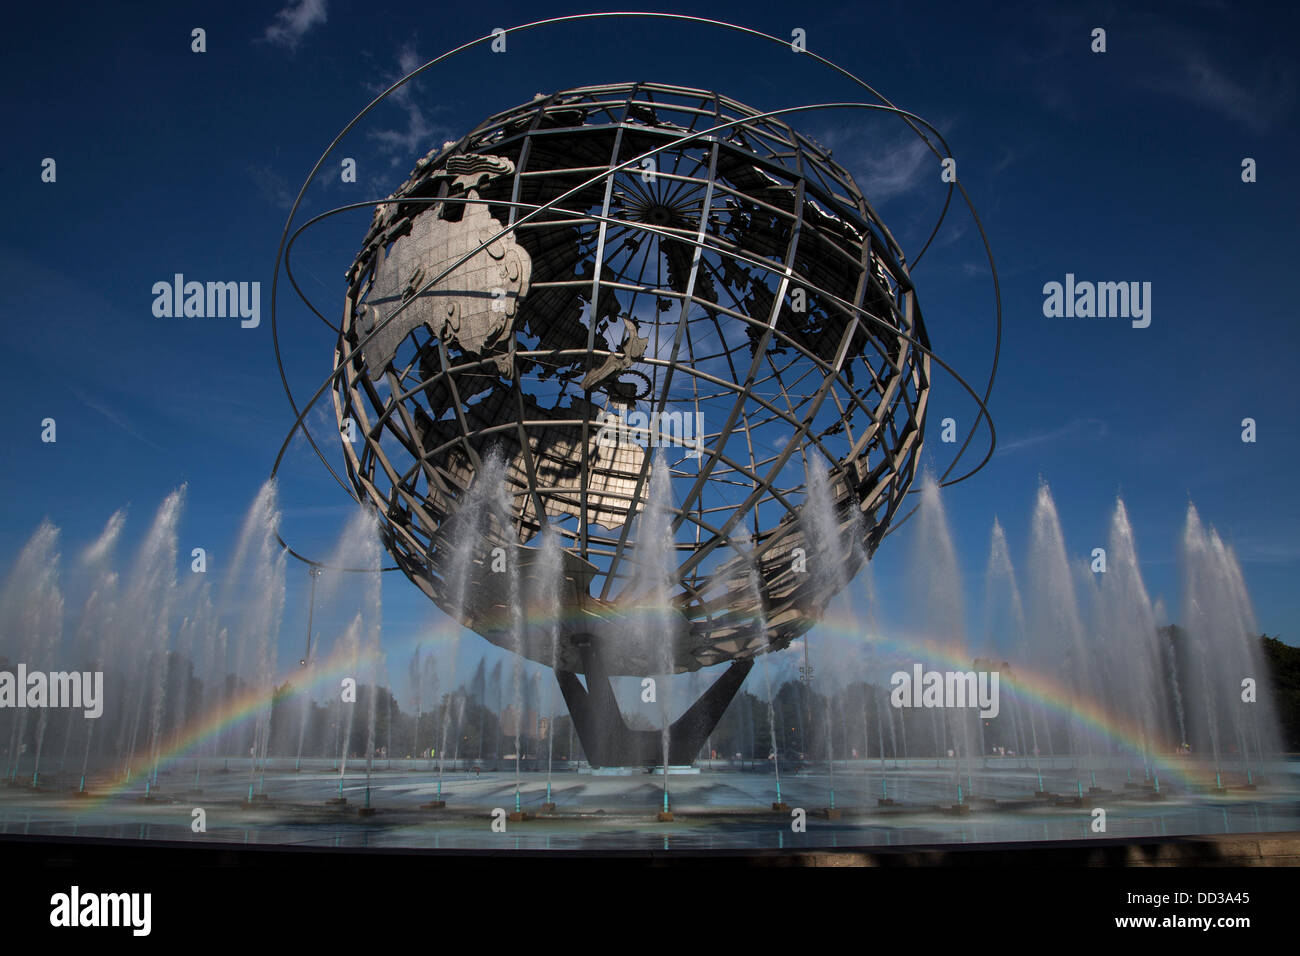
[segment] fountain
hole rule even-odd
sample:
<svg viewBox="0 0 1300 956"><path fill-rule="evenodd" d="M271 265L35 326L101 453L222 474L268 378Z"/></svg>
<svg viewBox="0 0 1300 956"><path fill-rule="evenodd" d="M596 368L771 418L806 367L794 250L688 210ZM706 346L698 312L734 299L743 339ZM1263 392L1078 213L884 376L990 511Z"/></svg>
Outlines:
<svg viewBox="0 0 1300 956"><path fill-rule="evenodd" d="M58 529L47 520L42 522L19 555L15 567L0 596L0 612L3 616L3 647L16 653L14 662L50 661L60 639L63 622L63 600L58 581L59 572ZM21 708L12 711L6 777L11 786L17 782L20 762L26 739L29 709ZM40 754L48 711L42 708L39 712L35 759L31 781L32 788L38 786Z"/></svg>
<svg viewBox="0 0 1300 956"><path fill-rule="evenodd" d="M1225 758L1235 752L1238 771L1247 786L1253 785L1265 755L1278 752L1277 722L1270 693L1258 689L1267 685L1266 670L1258 640L1259 633L1237 559L1213 529L1204 526L1195 507L1189 506L1183 539L1184 605L1189 678L1203 706L1195 712L1188 743L1200 752L1212 754L1216 790L1224 792L1223 777ZM1253 684L1257 691L1251 695L1247 684Z"/></svg>
<svg viewBox="0 0 1300 956"><path fill-rule="evenodd" d="M557 659L560 628L560 588L563 571L562 544L553 530L549 529L543 533L540 549L536 593L530 604L550 631L551 665L553 670ZM543 805L543 812L553 812L557 809L552 788L554 748L554 729L556 717L556 685L552 682L549 686L549 717L547 729L547 762L546 799Z"/></svg>
<svg viewBox="0 0 1300 956"><path fill-rule="evenodd" d="M820 544L812 557L810 573L818 580L816 591L836 595L833 599L847 606L850 596L844 592L852 569L868 564L861 543L863 539L859 512L855 509L848 510L848 535L842 533L842 521L826 474L821 468L805 464L805 479L807 494L805 508L812 539ZM825 693L825 729L829 778L829 805L824 812L828 818L835 819L841 816L835 805L835 784L831 693ZM813 673L808 651L808 640L804 638L806 687L812 693ZM875 595L868 594L869 607Z"/></svg>
<svg viewBox="0 0 1300 956"><path fill-rule="evenodd" d="M937 483L933 477L927 475L922 484L918 524L909 554L908 594L916 611L910 617L920 623L925 644L940 660L965 662L970 659L966 638L966 617L956 550ZM966 708L955 710L945 707L930 711L940 739L935 754L941 760L949 753L956 807L970 798L972 789L971 750L973 710ZM965 766L967 783L964 793L961 784L963 762Z"/></svg>
<svg viewBox="0 0 1300 956"><path fill-rule="evenodd" d="M676 546L672 523L671 478L662 448L657 448L654 457L647 501L638 521L634 557L637 567L629 589L635 598L634 637L640 656L652 663L656 672L655 697L660 713L661 772L663 777L662 806L658 819L662 822L672 822L669 788L671 727L669 721L669 688L674 666L671 636L673 632L671 593Z"/></svg>
<svg viewBox="0 0 1300 956"><path fill-rule="evenodd" d="M1017 808L1034 806L1051 821L1080 808L1159 801L1151 832L1181 832L1178 816L1212 808L1216 830L1289 825L1286 796L1293 783L1278 760L1278 725L1248 593L1236 555L1192 507L1183 534L1180 626L1169 626L1146 588L1131 511L1117 500L1110 519L1105 571L1082 573L1065 540L1050 490L1043 484L1034 502L1027 574L1018 574L1002 524L992 527L979 628L968 629L960 569L939 490L927 480L911 535L915 551L910 609L920 639L892 645L874 622L818 637L816 693L793 678L800 652L763 654L760 697L745 695L726 725L740 734L733 751L759 755L762 769L708 761L703 778L679 777L670 663L653 664L659 717L651 758L657 812L679 821L710 805L722 780L736 791L735 813L786 811L827 795L825 810L873 820L882 841L907 841L889 820L961 818L978 810L980 839L1025 838ZM347 807L352 789L360 816L376 813L376 775L384 774L384 814L417 809L404 793L438 794L425 807L442 810L472 724L484 721L477 746L502 732L514 740L514 810L523 821L532 778L544 813L528 826L570 825L639 795L627 776L564 788L576 765L558 760L557 722L566 714L553 692L546 701L545 665L479 660L468 685L456 686L458 639L411 646L409 699L388 696L381 631L380 545L371 516L359 511L342 531L328 563L353 570L321 572L302 620L313 617L326 653L291 671L294 697L273 703L284 600L284 556L273 539L279 516L273 484L256 495L219 578L188 578L178 540L184 489L163 500L120 578L113 566L128 523L119 511L64 575L57 527L43 521L15 560L0 590L0 632L30 668L102 661L108 693L102 720L18 708L2 715L9 799L49 800L51 768L64 757L74 772L64 792L129 795L161 808L181 794L166 777L179 764L207 802L289 813L304 801ZM1001 714L985 724L969 710L895 711L884 681L888 671L927 655L948 667L1001 670ZM671 497L652 481L625 577L642 615L625 637L648 661L665 646L663 570L671 560ZM565 568L560 536L550 529L513 566L505 559L506 627L543 632L552 660L559 654ZM505 485L486 480L469 493L460 523L444 527L450 599L481 608L468 593L490 566ZM758 540L736 531L729 547L742 560L726 569L727 586L747 592L755 611L739 634L766 631ZM819 543L808 573L832 577L856 558L836 558L833 497L812 478L807 519ZM473 811L496 790L470 781L455 802ZM816 753L819 770L788 772L786 755L797 747ZM418 755L412 762L375 762L379 742ZM356 680L356 698L343 700L338 683L344 676ZM546 714L545 741L530 729L534 714ZM437 747L437 764L418 759L426 742ZM853 620L848 602L827 620ZM404 716L436 714L433 728ZM860 578L872 614L879 599ZM444 812L437 824L459 826Z"/></svg>
<svg viewBox="0 0 1300 956"><path fill-rule="evenodd" d="M118 580L117 574L111 568L111 560L125 520L125 511L119 510L112 515L98 538L83 554L82 563L89 570L92 580L91 590L83 606L76 637L76 654L92 671L103 667L103 661L96 656L103 639L103 634L112 633L115 626ZM77 793L86 795L86 779L96 723L86 722L85 743ZM74 733L75 714L70 710L66 732L70 741Z"/></svg>

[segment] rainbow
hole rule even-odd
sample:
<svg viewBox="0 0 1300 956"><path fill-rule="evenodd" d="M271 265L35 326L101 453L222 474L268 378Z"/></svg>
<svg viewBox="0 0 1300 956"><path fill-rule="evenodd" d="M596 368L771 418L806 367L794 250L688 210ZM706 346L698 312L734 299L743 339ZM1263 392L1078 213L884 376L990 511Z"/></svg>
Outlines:
<svg viewBox="0 0 1300 956"><path fill-rule="evenodd" d="M1033 701L1042 709L1075 720L1097 735L1137 754L1144 752L1143 731L1140 725L1103 709L1097 702L1077 697L1072 688L1050 676L1017 666L1013 671L1000 673L1000 685L1012 689L1020 697ZM924 637L905 639L878 635L866 637L866 647L883 651L910 662L939 662L955 669L968 670L972 665L971 653L956 642ZM1169 778L1188 784L1201 782L1191 767L1150 752L1148 758L1153 768ZM861 641L863 637L856 619L849 615L827 615L822 622L822 631L838 637Z"/></svg>
<svg viewBox="0 0 1300 956"><path fill-rule="evenodd" d="M1010 673L1000 673L1000 685L1012 689L1020 697L1037 703L1042 709L1078 721L1096 734L1136 753L1143 752L1142 727L1106 711L1095 702L1076 697L1071 688L1049 676L1019 667ZM857 643L865 650L881 652L909 662L940 663L955 669L969 669L972 664L970 654L956 642L927 637L909 639L863 634L858 618L848 613L829 613L812 625L819 633ZM246 690L200 718L148 764L161 765L186 756L231 728L256 718L273 700L265 687ZM310 666L305 680L300 669L278 677L272 687L291 685L293 694L312 693L383 658L384 650L372 647L352 653L337 647L328 657ZM388 653L400 653L428 643L448 644L459 636L460 627L448 620L446 626L432 635L420 634L389 646ZM1151 765L1161 774L1189 785L1201 782L1190 767L1150 753ZM97 790L88 802L94 806L124 795L132 785L127 779ZM551 626L555 622L551 608L530 607L523 614L524 625Z"/></svg>

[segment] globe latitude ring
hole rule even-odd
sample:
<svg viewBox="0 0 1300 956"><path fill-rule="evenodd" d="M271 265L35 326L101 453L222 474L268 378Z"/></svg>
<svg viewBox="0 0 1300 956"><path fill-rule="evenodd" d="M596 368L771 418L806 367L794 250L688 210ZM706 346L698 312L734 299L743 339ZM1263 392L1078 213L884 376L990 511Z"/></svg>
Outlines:
<svg viewBox="0 0 1300 956"><path fill-rule="evenodd" d="M682 720L704 703L710 729L757 653L783 648L812 624L879 543L914 475L929 389L929 347L903 254L849 176L825 150L775 117L809 106L763 114L714 93L639 82L564 91L499 114L423 159L400 189L377 206L364 246L353 265L332 382L340 429L359 428L360 448L343 443L355 492L385 516L384 541L403 571L444 610L496 643L555 668L585 743L573 675L585 672L592 698L606 675L663 672L640 644L621 639L638 606L634 591L638 523L655 470L674 485L672 609L657 637L672 671L693 670L730 659L734 666ZM564 536L560 642L551 626L511 627L511 593L489 571L488 555L510 549L512 565L527 577L545 530ZM472 600L450 599L451 530L489 456L503 459L511 506L469 564ZM669 465L658 440L594 441L611 401L635 406L644 395L618 393L623 372L655 383L644 419L676 422L674 443L694 453ZM830 544L809 514L810 491L819 484L831 500ZM807 558L842 553L832 573L807 574ZM591 178L596 156L608 171Z"/></svg>

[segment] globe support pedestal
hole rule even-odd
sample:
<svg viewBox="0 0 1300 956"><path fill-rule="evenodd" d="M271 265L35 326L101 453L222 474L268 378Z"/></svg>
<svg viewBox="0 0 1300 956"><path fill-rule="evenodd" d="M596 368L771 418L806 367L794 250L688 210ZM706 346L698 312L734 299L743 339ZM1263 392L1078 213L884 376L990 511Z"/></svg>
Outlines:
<svg viewBox="0 0 1300 956"><path fill-rule="evenodd" d="M582 650L586 687L574 672L557 669L555 673L589 764L593 767L650 766L664 763L662 732L633 730L626 725L612 690L608 675L589 643ZM693 763L706 740L718 723L753 666L753 658L734 661L709 689L669 727L668 764L680 766Z"/></svg>

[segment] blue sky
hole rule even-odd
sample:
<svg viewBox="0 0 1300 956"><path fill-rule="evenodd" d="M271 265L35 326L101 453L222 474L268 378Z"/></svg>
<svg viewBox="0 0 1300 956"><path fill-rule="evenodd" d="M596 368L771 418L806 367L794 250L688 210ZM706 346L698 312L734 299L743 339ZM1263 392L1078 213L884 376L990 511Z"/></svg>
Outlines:
<svg viewBox="0 0 1300 956"><path fill-rule="evenodd" d="M1300 631L1300 503L1293 477L1300 455L1294 253L1300 189L1296 182L1297 13L1248 3L1006 4L978 12L963 4L706 4L688 10L783 36L803 27L810 48L860 75L892 100L941 128L988 231L1002 280L1005 342L991 405L1001 444L990 466L945 496L968 592L978 595L994 517L1003 522L1015 559L1023 564L1038 481L1051 483L1073 558L1103 544L1116 494L1126 498L1150 590L1177 608L1177 546L1189 498L1239 553L1262 629L1294 643ZM9 352L0 490L0 569L8 565L44 515L62 528L65 557L89 543L117 507L130 507L125 557L167 492L189 482L181 547L206 546L218 567L292 420L273 359L268 314L275 249L293 197L330 139L388 82L451 47L504 26L598 7L502 3L491 8L293 0L286 5L237 3L158 4L152 11L81 5L26 5L10 13L0 47L7 146L0 154L6 216L0 226L0 301ZM389 194L418 157L492 113L561 87L644 78L718 90L761 109L863 97L855 87L808 59L755 39L676 23L621 20L547 27L511 37L506 54L471 50L373 111L339 148L296 220L340 204ZM897 121L815 112L793 122L827 145L855 176L909 255L925 240L945 196L937 164ZM992 355L992 284L969 214L957 206L913 277L936 351L982 387ZM314 459L298 448L284 469L284 531L296 548L323 557L349 516L349 501ZM262 325L243 330L236 319L156 319L151 287L179 272L193 279L262 282ZM1070 273L1082 280L1151 282L1152 325L1138 330L1125 319L1045 318L1042 287ZM295 262L306 290L327 315L342 304L343 274L370 221L368 211L337 217L302 241ZM281 325L288 376L307 395L330 370L332 335L287 299ZM385 581L385 634L416 635L440 617L405 580ZM937 442L938 419L973 420L974 405L940 373L933 394L926 460L942 471L955 447ZM886 620L898 621L908 527L882 545L873 568ZM291 567L281 662L298 656L306 573ZM357 159L358 183L339 182L337 159ZM58 443L39 441L44 417L57 419ZM1107 30L1107 52L1090 52L1092 28ZM1257 160L1258 182L1242 183L1242 158ZM57 182L41 182L42 158L57 160ZM1240 441L1244 417L1257 420L1258 441ZM191 52L192 28L206 29L206 53Z"/></svg>

